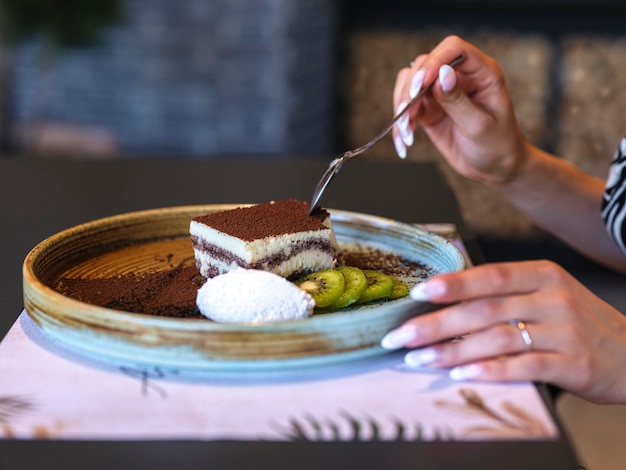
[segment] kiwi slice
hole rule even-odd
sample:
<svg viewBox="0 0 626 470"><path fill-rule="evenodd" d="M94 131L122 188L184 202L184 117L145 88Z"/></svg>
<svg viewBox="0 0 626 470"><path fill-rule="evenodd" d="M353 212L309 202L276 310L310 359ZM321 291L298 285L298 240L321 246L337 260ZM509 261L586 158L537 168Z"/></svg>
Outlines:
<svg viewBox="0 0 626 470"><path fill-rule="evenodd" d="M337 301L344 291L345 285L345 280L343 274L337 270L333 269L325 269L307 275L294 281L297 286L310 294L313 298L317 307L321 308L326 307Z"/></svg>
<svg viewBox="0 0 626 470"><path fill-rule="evenodd" d="M396 277L392 275L393 287L392 294L390 295L390 299L393 300L404 297L408 295L409 290L406 284Z"/></svg>
<svg viewBox="0 0 626 470"><path fill-rule="evenodd" d="M340 266L335 269L342 274L345 282L345 286L343 294L334 302L327 307L331 309L342 309L356 302L367 287L367 279L361 269L355 267L345 266Z"/></svg>
<svg viewBox="0 0 626 470"><path fill-rule="evenodd" d="M362 270L367 280L367 286L357 301L360 304L383 299L390 298L393 290L393 280L392 276L373 270Z"/></svg>

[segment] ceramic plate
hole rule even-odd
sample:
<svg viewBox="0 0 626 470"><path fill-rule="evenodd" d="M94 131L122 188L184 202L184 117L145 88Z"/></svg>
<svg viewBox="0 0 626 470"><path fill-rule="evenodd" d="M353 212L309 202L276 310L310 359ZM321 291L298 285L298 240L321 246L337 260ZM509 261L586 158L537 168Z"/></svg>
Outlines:
<svg viewBox="0 0 626 470"><path fill-rule="evenodd" d="M362 306L334 313L314 316L305 320L252 324L224 324L202 319L180 319L154 316L109 309L85 303L63 295L51 287L51 280L63 272L65 276L100 278L170 269L173 265L194 261L188 233L190 219L204 213L233 208L240 204L173 207L129 213L97 220L65 230L41 242L26 257L23 268L25 310L42 330L64 345L89 357L122 365L140 365L166 367L190 372L282 370L322 366L370 357L386 352L378 345L384 334L415 315L432 310L433 305L416 303L407 298ZM338 241L342 249L349 250L356 246L380 249L428 267L424 272L409 273L404 280L413 285L434 274L464 269L465 261L460 251L447 240L409 224L364 214L329 209Z"/></svg>

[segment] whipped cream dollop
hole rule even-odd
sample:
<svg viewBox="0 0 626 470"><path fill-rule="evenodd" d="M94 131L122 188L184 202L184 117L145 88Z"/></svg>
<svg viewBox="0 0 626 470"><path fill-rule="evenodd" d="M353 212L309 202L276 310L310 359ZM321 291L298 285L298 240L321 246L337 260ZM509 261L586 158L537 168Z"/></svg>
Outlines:
<svg viewBox="0 0 626 470"><path fill-rule="evenodd" d="M312 315L315 304L312 296L281 276L265 271L239 268L207 280L197 293L196 302L201 313L209 319L219 322L263 322L302 319Z"/></svg>

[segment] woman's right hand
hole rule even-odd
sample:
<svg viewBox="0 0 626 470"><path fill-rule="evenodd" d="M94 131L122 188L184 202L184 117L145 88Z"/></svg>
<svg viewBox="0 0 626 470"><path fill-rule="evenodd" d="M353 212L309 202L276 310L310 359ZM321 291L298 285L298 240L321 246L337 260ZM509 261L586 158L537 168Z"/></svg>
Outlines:
<svg viewBox="0 0 626 470"><path fill-rule="evenodd" d="M609 235L600 214L600 202L603 196L604 181L584 172L566 159L552 155L531 144L524 136L518 124L502 70L496 60L457 36L448 36L429 53L418 56L411 67L399 70L394 91L394 109L402 109L421 87L432 85L431 90L413 105L406 119L401 119L393 129L396 148L400 156L406 156L406 145L411 143L416 126L420 125L444 158L462 176L482 183L501 194L514 206L529 216L538 226L555 235L577 250L598 262L620 271L626 271L626 258ZM453 69L447 64L462 54L466 58Z"/></svg>
<svg viewBox="0 0 626 470"><path fill-rule="evenodd" d="M399 156L406 157L406 146L412 144L414 128L419 124L442 155L458 173L468 178L486 183L501 184L513 179L525 160L529 145L520 130L502 71L497 61L457 36L448 36L428 54L419 55L410 67L401 69L397 75L394 91L394 110L402 109L421 88L433 84L432 89L415 104L410 111L410 119L401 119L393 131L394 143ZM454 69L445 64L464 53L466 58Z"/></svg>

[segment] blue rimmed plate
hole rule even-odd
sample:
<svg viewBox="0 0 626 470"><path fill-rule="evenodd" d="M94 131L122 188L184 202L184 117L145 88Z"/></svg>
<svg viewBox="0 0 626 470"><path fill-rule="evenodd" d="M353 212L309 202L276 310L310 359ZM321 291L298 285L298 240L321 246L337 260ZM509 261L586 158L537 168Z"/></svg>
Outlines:
<svg viewBox="0 0 626 470"><path fill-rule="evenodd" d="M188 232L190 219L204 213L234 208L242 204L171 207L128 213L97 220L62 231L41 242L26 257L23 268L25 310L43 331L67 347L92 358L121 365L139 365L165 367L192 373L229 372L296 369L330 365L366 358L386 353L379 345L384 334L413 316L434 309L431 304L414 302L407 298L361 306L334 313L319 315L303 320L253 324L224 324L201 319L182 319L159 317L110 309L88 304L66 296L52 288L51 280L59 276L60 271L67 277L101 278L170 269L172 265L193 262L193 254ZM403 275L406 283L415 284L434 274L464 269L465 261L461 252L449 241L412 225L370 215L330 209L331 216L337 239L343 251L372 249L395 255L424 267Z"/></svg>

